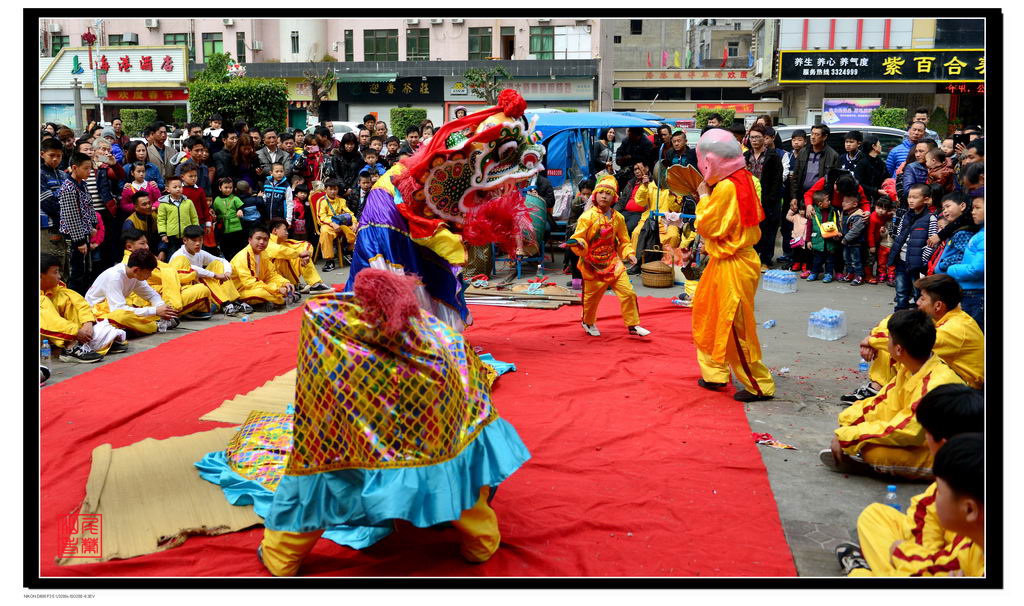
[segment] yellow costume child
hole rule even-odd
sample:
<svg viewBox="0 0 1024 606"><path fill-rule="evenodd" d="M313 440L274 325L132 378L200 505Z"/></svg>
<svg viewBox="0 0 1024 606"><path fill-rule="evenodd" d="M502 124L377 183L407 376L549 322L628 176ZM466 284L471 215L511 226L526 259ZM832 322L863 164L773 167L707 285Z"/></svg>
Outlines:
<svg viewBox="0 0 1024 606"><path fill-rule="evenodd" d="M585 211L578 220L576 230L567 244L579 257L578 267L582 275L584 283L582 324L585 331L592 336L601 335L596 326L597 311L600 301L606 290L611 288L619 298L624 321L630 334L645 336L651 332L639 326L639 314L636 296L625 270L622 258L636 263L635 251L628 237L624 217L610 207L617 197L617 182L613 176L605 176L597 184L592 195L593 206Z"/></svg>
<svg viewBox="0 0 1024 606"><path fill-rule="evenodd" d="M656 202L657 211L663 215L670 212L682 212L682 202L680 198L666 187L659 188L654 182L641 185L637 190L635 202L646 209L641 216L638 223L631 236L631 243L634 250L636 250L641 229L646 223ZM664 216L659 218L659 239L662 247L679 248L681 239L680 228L675 225L668 224Z"/></svg>
<svg viewBox="0 0 1024 606"><path fill-rule="evenodd" d="M702 376L697 385L714 391L729 383L730 370L746 388L734 393L734 399L741 401L767 400L774 396L775 386L771 373L762 361L754 313L754 298L760 276L760 260L753 247L760 239L759 222L765 217L760 202L760 184L746 169L740 146L728 131L713 128L702 136L697 147L698 163L705 180L699 189L700 199L696 209L696 230L703 240L704 249L709 260L702 273L692 305L693 336Z"/></svg>
<svg viewBox="0 0 1024 606"><path fill-rule="evenodd" d="M105 320L98 321L89 305L81 295L67 287L59 278L59 260L52 256L54 265L44 269L42 276L49 283L41 284L40 297L40 334L55 346L67 350L74 350L79 343L79 335L84 325L91 323L91 339L88 335L82 338L89 351L104 356L115 342L122 343L126 340L126 332L113 326ZM119 345L115 352L124 350L124 345Z"/></svg>
<svg viewBox="0 0 1024 606"><path fill-rule="evenodd" d="M341 197L331 198L330 193L336 193L338 188L332 184L327 187L327 191L317 204L317 220L319 227L319 238L322 254L326 260L325 270L330 270L334 265L333 261L334 255L334 242L339 236L343 237L346 244L343 248L352 246L355 242L357 225L354 214L348 207L345 199ZM331 219L341 215L348 215L352 221L351 225L340 225Z"/></svg>
<svg viewBox="0 0 1024 606"><path fill-rule="evenodd" d="M293 290L290 282L277 271L272 260L265 252L269 236L265 231L258 231L251 236L248 245L231 259L232 271L232 281L242 301L251 304L273 303L281 306L285 300L282 289Z"/></svg>
<svg viewBox="0 0 1024 606"><path fill-rule="evenodd" d="M189 284L195 277L195 272L189 267L175 266L157 259L157 267L146 282L158 294L167 305L176 309L182 315L197 311L210 311L210 290L201 284ZM127 297L126 302L133 307L145 307L153 304L133 292ZM121 264L126 264L130 255L138 247L125 249ZM144 234L139 243L146 241ZM148 250L148 244L144 247Z"/></svg>
<svg viewBox="0 0 1024 606"><path fill-rule="evenodd" d="M317 294L333 290L323 282L312 261L313 247L309 242L302 240L292 240L287 238L288 226L283 220L272 220L270 227L270 237L265 253L274 263L276 270L297 288L301 277L305 283L305 288L300 292L310 292Z"/></svg>

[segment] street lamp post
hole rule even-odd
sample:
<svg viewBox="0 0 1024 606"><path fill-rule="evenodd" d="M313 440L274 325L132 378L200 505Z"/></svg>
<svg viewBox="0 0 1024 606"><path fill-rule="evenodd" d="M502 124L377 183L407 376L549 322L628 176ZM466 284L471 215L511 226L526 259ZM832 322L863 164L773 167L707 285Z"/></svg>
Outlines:
<svg viewBox="0 0 1024 606"><path fill-rule="evenodd" d="M73 78L70 83L73 92L75 119L74 126L76 128L80 128L79 122L82 117L81 92L82 82L77 78Z"/></svg>

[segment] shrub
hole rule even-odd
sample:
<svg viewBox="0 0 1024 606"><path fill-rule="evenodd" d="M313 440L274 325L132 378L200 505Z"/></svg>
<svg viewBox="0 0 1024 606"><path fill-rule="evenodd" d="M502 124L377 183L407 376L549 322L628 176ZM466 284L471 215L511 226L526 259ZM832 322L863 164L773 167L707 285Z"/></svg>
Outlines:
<svg viewBox="0 0 1024 606"><path fill-rule="evenodd" d="M193 121L202 123L216 113L223 115L225 125L241 119L263 131L268 128L281 129L286 125L288 100L287 87L284 79L267 79L243 77L230 79L226 82L193 81L189 87Z"/></svg>
<svg viewBox="0 0 1024 606"><path fill-rule="evenodd" d="M392 133L399 138L404 138L407 127L411 125L419 126L427 117L427 113L426 109L409 107L398 107L390 109L390 128Z"/></svg>
<svg viewBox="0 0 1024 606"><path fill-rule="evenodd" d="M565 107L561 108L556 108L561 110L564 112L570 113L574 113L580 111L576 108Z"/></svg>
<svg viewBox="0 0 1024 606"><path fill-rule="evenodd" d="M929 116L929 127L937 133L941 138L945 138L950 131L949 126L949 119L945 109L941 107L937 107Z"/></svg>
<svg viewBox="0 0 1024 606"><path fill-rule="evenodd" d="M696 127L702 129L707 126L708 117L713 113L719 114L722 118L722 125L727 127L731 125L735 117L735 109L719 108L715 109L701 108L695 111L694 117L696 121Z"/></svg>
<svg viewBox="0 0 1024 606"><path fill-rule="evenodd" d="M187 121L187 111L185 107L177 106L173 108L172 114L172 118L175 126L182 127Z"/></svg>
<svg viewBox="0 0 1024 606"><path fill-rule="evenodd" d="M321 59L320 58L320 62L330 63L337 62L338 62L338 59L329 53L325 53Z"/></svg>
<svg viewBox="0 0 1024 606"><path fill-rule="evenodd" d="M124 132L130 136L141 136L142 132L146 126L157 120L157 111L154 109L126 109L120 110L120 116Z"/></svg>
<svg viewBox="0 0 1024 606"><path fill-rule="evenodd" d="M894 128L904 130L908 128L907 117L907 108L892 108L881 106L870 113L870 125Z"/></svg>

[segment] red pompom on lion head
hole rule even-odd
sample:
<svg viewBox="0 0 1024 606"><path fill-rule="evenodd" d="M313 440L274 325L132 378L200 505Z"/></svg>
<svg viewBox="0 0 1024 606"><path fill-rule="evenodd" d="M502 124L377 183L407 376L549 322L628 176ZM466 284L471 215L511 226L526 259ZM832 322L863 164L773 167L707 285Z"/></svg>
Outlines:
<svg viewBox="0 0 1024 606"><path fill-rule="evenodd" d="M523 116L527 106L525 99L514 89L504 89L499 95L497 99L497 105L500 109L502 113L511 118L519 118Z"/></svg>

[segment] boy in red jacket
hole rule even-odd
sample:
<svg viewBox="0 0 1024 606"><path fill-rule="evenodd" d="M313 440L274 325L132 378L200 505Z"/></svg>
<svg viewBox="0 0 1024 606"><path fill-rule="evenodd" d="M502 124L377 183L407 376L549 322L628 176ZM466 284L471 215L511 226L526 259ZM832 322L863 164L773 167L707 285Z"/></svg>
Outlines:
<svg viewBox="0 0 1024 606"><path fill-rule="evenodd" d="M195 163L189 162L182 166L181 175L183 186L182 194L192 201L204 232L203 248L208 252L215 253L217 246L213 228L216 219L213 214L205 190L197 185L198 179L198 167Z"/></svg>
<svg viewBox="0 0 1024 606"><path fill-rule="evenodd" d="M887 263L892 243L892 233L893 203L888 197L881 195L876 203L875 210L870 214L869 219L867 238L868 244L868 261L865 265L865 277L868 284L875 284L882 281L894 286L894 269L887 269ZM872 269L877 261L878 271L875 275Z"/></svg>

